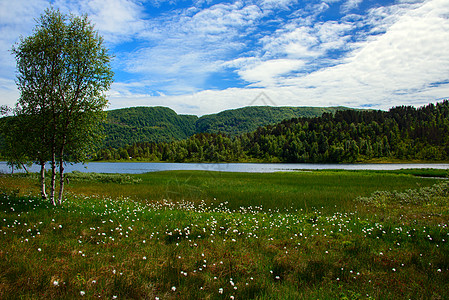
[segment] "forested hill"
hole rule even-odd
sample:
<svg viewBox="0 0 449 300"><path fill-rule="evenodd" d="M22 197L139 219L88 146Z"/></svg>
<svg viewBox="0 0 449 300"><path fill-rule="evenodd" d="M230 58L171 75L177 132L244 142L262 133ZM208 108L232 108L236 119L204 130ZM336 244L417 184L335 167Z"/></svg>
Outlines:
<svg viewBox="0 0 449 300"><path fill-rule="evenodd" d="M171 109L164 107L133 107L108 111L108 117L105 127L106 138L105 143L106 147L118 148L140 142L167 142L185 139L196 133L222 133L233 136L254 131L259 127L271 124L275 124L287 119L303 117L315 117L320 116L324 113L334 113L338 110L344 110L349 108L339 107L331 107L327 108L315 107L281 107L255 106L231 110L227 110L216 114L206 115L199 118L193 115L179 115Z"/></svg>
<svg viewBox="0 0 449 300"><path fill-rule="evenodd" d="M435 105L431 104L420 108L408 106L395 107L387 111L370 111L348 110L338 111L334 114L326 113L320 117L296 118L285 120L278 124L263 126L252 132L234 136L223 134L200 133L181 141L155 144L145 143L134 144L126 148L116 149L104 149L97 154L97 159L115 159L128 158L158 161L191 162L250 161L283 162L320 162L333 163L363 161L369 161L373 159L387 159L441 161L449 161L449 101L445 100Z"/></svg>
<svg viewBox="0 0 449 300"><path fill-rule="evenodd" d="M294 118L307 117L316 117L320 116L324 113L334 113L339 110L347 110L350 108L340 107L278 107L256 106L224 111L217 114L206 115L198 119L196 123L196 133L222 133L233 136L255 131L259 127L278 123L282 121Z"/></svg>
<svg viewBox="0 0 449 300"><path fill-rule="evenodd" d="M196 132L195 124L199 117L191 115L179 115L171 109L164 107L133 107L108 111L106 124L104 125L106 137L105 142L106 146L115 148L122 147L126 145L131 145L138 142L166 142L188 138Z"/></svg>

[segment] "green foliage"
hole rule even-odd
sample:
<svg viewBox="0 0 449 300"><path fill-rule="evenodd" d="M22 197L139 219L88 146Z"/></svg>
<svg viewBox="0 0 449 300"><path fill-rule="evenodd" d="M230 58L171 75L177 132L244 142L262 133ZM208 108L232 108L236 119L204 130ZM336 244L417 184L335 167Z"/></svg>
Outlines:
<svg viewBox="0 0 449 300"><path fill-rule="evenodd" d="M375 206L384 208L391 204L410 205L433 205L440 206L448 204L449 192L449 183L445 181L429 187L424 187L417 189L409 189L403 192L393 191L376 191L371 195L367 197L358 197L356 200L366 204L371 204Z"/></svg>
<svg viewBox="0 0 449 300"><path fill-rule="evenodd" d="M17 169L23 169L27 170L27 165L30 164L30 151L30 141L28 138L27 133L35 129L30 127L23 117L5 117L0 120L0 157L7 159L7 163L12 167L12 170Z"/></svg>

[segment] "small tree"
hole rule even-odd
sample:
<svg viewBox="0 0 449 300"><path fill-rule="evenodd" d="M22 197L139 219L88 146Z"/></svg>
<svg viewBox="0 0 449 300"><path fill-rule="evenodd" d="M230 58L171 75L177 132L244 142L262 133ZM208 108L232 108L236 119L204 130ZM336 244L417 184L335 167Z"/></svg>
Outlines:
<svg viewBox="0 0 449 300"><path fill-rule="evenodd" d="M79 17L72 15L67 16L54 9L48 9L39 19L33 35L21 39L19 43L12 51L17 61L17 84L21 94L15 110L17 116L24 116L29 128L35 129L24 133L28 143L27 151L28 157L41 165L41 176L45 176L45 161L51 161L50 201L55 205L61 203L64 189L64 163L68 161L82 161L98 139L100 125L104 118L103 110L107 105L106 93L113 81L113 75L110 64L112 57L104 46L102 37L98 34L86 16ZM59 164L60 187L58 201L55 201L56 169Z"/></svg>

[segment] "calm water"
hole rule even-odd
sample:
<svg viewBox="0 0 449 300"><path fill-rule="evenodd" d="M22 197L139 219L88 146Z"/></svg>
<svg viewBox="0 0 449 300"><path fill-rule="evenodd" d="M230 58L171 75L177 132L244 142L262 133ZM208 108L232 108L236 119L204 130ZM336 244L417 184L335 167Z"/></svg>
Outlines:
<svg viewBox="0 0 449 300"><path fill-rule="evenodd" d="M419 168L449 169L449 164L285 164L263 163L142 163L118 162L114 163L102 162L91 162L87 164L80 164L68 165L64 168L66 172L74 171L104 173L129 173L134 174L150 172L173 170L196 170L211 171L234 172L261 172L259 173L286 171L305 170L330 169L351 170L391 170ZM10 173L11 169L7 166L6 162L0 162L0 173ZM41 169L36 164L27 170L33 172L37 172Z"/></svg>

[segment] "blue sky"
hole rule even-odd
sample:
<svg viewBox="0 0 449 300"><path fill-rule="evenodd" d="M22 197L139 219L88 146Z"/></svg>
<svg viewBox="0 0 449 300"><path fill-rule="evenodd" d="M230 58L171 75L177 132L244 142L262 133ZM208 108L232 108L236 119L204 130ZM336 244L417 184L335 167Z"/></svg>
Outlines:
<svg viewBox="0 0 449 300"><path fill-rule="evenodd" d="M115 57L113 64L115 81L109 93L110 109L134 106L167 106L179 113L201 115L251 105L302 106L333 106L366 107L384 109L400 105L421 105L449 98L449 0L401 0L397 1L347 0L302 1L282 0L217 1L209 0L53 0L0 0L0 104L13 106L19 95L15 85L15 62L9 50L19 37L30 35L35 24L35 20L50 4L66 13L83 14L87 13Z"/></svg>

